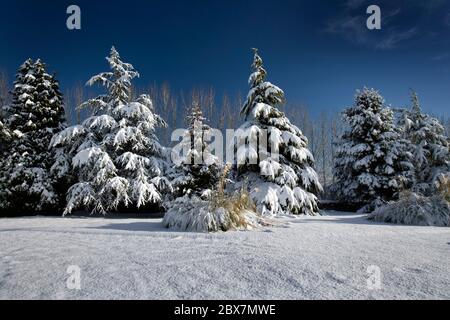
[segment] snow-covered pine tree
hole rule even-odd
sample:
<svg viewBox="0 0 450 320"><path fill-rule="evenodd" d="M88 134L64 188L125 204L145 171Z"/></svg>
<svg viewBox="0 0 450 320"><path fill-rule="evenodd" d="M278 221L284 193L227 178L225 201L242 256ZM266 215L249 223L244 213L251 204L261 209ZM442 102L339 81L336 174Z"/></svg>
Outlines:
<svg viewBox="0 0 450 320"><path fill-rule="evenodd" d="M434 192L439 186L440 181L446 176L450 179L450 145L448 137L445 136L445 129L437 119L422 112L418 96L416 92L412 91L411 95L412 103L412 108L409 110L403 110L401 121L404 133L404 137L410 141L413 149L413 162L415 173L415 180L414 191L420 192L426 195Z"/></svg>
<svg viewBox="0 0 450 320"><path fill-rule="evenodd" d="M207 124L200 105L197 101L193 101L189 109L186 119L187 129L179 147L184 151L182 157L177 159L176 168L177 174L173 181L173 186L175 190L175 197L181 197L187 195L194 195L206 198L210 195L212 189L214 189L218 181L220 174L220 167L218 163L218 159L211 153L207 142L211 137L211 127Z"/></svg>
<svg viewBox="0 0 450 320"><path fill-rule="evenodd" d="M336 182L333 188L340 200L344 202L349 202L373 204L390 200L396 197L401 189L406 187L410 180L412 170L411 155L408 150L406 141L401 138L399 133L394 127L394 118L393 111L385 105L383 98L376 90L365 88L357 91L354 105L343 112L343 119L348 128L342 135L336 153L336 158L334 171ZM371 209L372 205L366 208Z"/></svg>
<svg viewBox="0 0 450 320"><path fill-rule="evenodd" d="M50 174L51 168L54 161L54 155L49 149L49 144L53 135L65 128L65 116L61 94L59 90L59 85L54 76L48 74L45 70L46 66L40 59L35 61L28 59L20 68L17 74L12 95L12 103L7 112L4 124L8 129L10 139L0 163L0 206L2 210L20 213L41 212L47 210L55 210L60 205L58 192L54 189L59 180Z"/></svg>
<svg viewBox="0 0 450 320"><path fill-rule="evenodd" d="M238 177L246 183L250 189L251 196L261 214L266 215L293 214L302 214L315 215L319 213L316 193L323 191L314 168L314 159L308 148L308 141L299 128L292 124L286 116L277 107L285 100L283 91L266 80L267 73L263 66L263 62L256 49L254 49L254 61L252 65L253 71L249 79L250 89L247 99L241 111L246 121L237 131L235 136Z"/></svg>
<svg viewBox="0 0 450 320"><path fill-rule="evenodd" d="M106 214L106 212L128 207L135 209L161 205L163 198L162 194L171 190L171 185L164 175L167 168L167 150L161 146L155 134L155 127L166 126L165 121L154 112L152 102L149 96L144 94L133 100L131 96L132 80L140 75L132 65L122 61L114 46L107 60L111 70L93 77L88 81L88 85L101 84L106 88L107 93L85 102L80 107L93 109L93 115L80 125L73 126L54 136L51 145L56 148L63 148L65 154L71 158L71 169L78 178L78 182L69 189L65 214L69 214L75 209L85 209Z"/></svg>

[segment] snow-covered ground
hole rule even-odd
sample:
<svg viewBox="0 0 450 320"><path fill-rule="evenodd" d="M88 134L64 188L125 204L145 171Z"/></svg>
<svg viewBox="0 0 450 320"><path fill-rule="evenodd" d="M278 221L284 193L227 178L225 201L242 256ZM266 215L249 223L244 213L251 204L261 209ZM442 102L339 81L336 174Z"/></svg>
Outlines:
<svg viewBox="0 0 450 320"><path fill-rule="evenodd" d="M0 219L0 299L96 299L100 298L113 299L300 299L408 299L450 298L450 230L446 228L401 226L367 222L364 216L329 212L327 216L277 220L278 226L249 232L235 232L208 234L172 232L162 228L160 220L77 218L39 218ZM81 272L81 290L67 289L68 269L71 265L79 265ZM367 267L375 265L381 269L381 289L370 290L366 281L372 274L367 272Z"/></svg>

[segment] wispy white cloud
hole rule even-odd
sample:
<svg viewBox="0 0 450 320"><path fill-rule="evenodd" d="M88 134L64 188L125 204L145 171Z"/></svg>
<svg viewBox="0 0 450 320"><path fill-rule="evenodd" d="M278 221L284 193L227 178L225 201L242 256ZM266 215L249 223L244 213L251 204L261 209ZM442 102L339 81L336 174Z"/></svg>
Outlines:
<svg viewBox="0 0 450 320"><path fill-rule="evenodd" d="M403 12L399 7L382 7L382 30L367 30L366 23L367 15L365 15L365 10L361 11L362 6L367 4L371 1L363 0L347 0L343 14L339 17L329 21L326 26L325 31L330 34L338 35L354 43L368 46L382 50L387 50L396 48L403 42L409 40L419 33L417 27L403 29L395 27L394 23L397 16ZM358 9L356 13L355 9Z"/></svg>
<svg viewBox="0 0 450 320"><path fill-rule="evenodd" d="M339 35L349 40L360 44L364 44L369 41L368 36L367 29L363 17L359 16L347 16L340 18L336 19L329 22L325 30L327 33Z"/></svg>
<svg viewBox="0 0 450 320"><path fill-rule="evenodd" d="M409 30L399 32L391 30L387 37L383 38L376 46L376 48L381 49L392 49L398 46L400 42L402 42L412 38L418 33L416 27L408 29Z"/></svg>
<svg viewBox="0 0 450 320"><path fill-rule="evenodd" d="M450 58L450 53L440 53L442 54L438 54L432 57L431 58L432 61L439 61L448 60L446 59Z"/></svg>

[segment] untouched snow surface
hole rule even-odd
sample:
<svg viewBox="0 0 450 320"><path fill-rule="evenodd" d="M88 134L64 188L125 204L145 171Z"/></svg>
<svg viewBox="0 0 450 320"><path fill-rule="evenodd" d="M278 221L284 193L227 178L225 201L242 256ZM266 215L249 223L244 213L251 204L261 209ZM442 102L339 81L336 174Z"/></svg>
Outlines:
<svg viewBox="0 0 450 320"><path fill-rule="evenodd" d="M277 219L277 226L253 231L210 234L171 232L163 228L160 220L77 218L39 218L0 219L0 299L131 299L366 299L450 299L450 228L400 226L368 222L364 216L329 213L325 216ZM81 270L81 290L67 289L68 268L77 264ZM370 290L366 282L370 275L366 269L374 264L381 269L381 290Z"/></svg>

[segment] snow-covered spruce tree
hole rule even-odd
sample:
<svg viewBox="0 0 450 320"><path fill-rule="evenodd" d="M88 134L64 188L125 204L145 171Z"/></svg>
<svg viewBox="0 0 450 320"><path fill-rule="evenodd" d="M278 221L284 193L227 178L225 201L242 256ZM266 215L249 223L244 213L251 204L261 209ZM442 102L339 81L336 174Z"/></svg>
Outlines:
<svg viewBox="0 0 450 320"><path fill-rule="evenodd" d="M376 203L392 200L397 196L399 191L406 187L410 183L412 170L411 157L406 141L401 138L399 132L395 129L393 111L385 105L383 97L375 90L365 88L357 91L354 105L343 112L343 119L349 128L343 133L336 154L336 158L334 171L336 182L333 188L340 200L344 202L365 203L373 205L367 207L368 211Z"/></svg>
<svg viewBox="0 0 450 320"><path fill-rule="evenodd" d="M415 175L415 184L412 190L426 195L434 193L445 176L450 177L450 145L448 137L445 136L445 129L438 120L422 112L417 94L412 91L412 108L409 110L404 110L401 119L401 127L403 128L404 138L411 142Z"/></svg>
<svg viewBox="0 0 450 320"><path fill-rule="evenodd" d="M237 131L235 136L238 179L246 183L250 189L251 196L256 205L259 212L264 215L299 214L318 215L318 200L315 194L323 190L314 168L314 159L308 148L308 141L299 128L292 124L282 111L276 107L285 101L284 92L276 86L266 81L267 72L263 67L263 62L256 48L254 50L253 72L249 78L250 90L246 101L241 111L246 121Z"/></svg>
<svg viewBox="0 0 450 320"><path fill-rule="evenodd" d="M16 77L12 94L12 103L6 114L4 125L7 127L6 136L10 138L0 162L0 208L4 211L15 213L22 213L39 212L57 209L60 203L56 186L59 182L58 178L50 174L55 155L49 149L49 144L53 135L65 128L65 115L59 85L54 76L49 75L45 70L45 64L39 60L35 61L28 59L20 68Z"/></svg>
<svg viewBox="0 0 450 320"><path fill-rule="evenodd" d="M51 145L55 148L62 148L65 154L71 157L71 169L78 178L78 182L69 189L65 214L69 214L75 209L85 209L105 214L109 211L114 211L127 207L134 209L161 206L163 198L162 194L171 190L171 185L164 175L168 165L166 161L167 151L160 144L155 134L155 127L167 125L162 118L154 113L152 102L148 95L141 95L134 102L131 96L131 81L139 75L132 65L121 61L118 51L113 47L107 60L111 70L93 77L88 81L88 85L100 84L106 87L107 93L82 104L81 108L90 107L93 111L93 116L85 120L81 125L73 126L54 136Z"/></svg>
<svg viewBox="0 0 450 320"><path fill-rule="evenodd" d="M180 197L187 195L195 195L206 198L211 194L211 190L216 186L220 173L220 168L217 158L210 151L207 144L211 137L211 128L206 122L200 104L194 101L190 107L186 119L187 129L182 139L180 146L183 152L182 156L176 161L176 176L172 183L175 191L173 196Z"/></svg>

